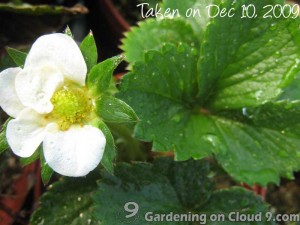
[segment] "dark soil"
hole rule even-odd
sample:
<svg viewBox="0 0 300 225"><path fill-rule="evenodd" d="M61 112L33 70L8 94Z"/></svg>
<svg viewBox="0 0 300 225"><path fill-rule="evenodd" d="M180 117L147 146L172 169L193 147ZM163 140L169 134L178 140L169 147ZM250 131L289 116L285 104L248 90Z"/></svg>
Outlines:
<svg viewBox="0 0 300 225"><path fill-rule="evenodd" d="M137 5L141 3L141 1L135 0L131 0L129 5L128 0L112 0L122 16L132 25L134 25L138 22L137 21L143 20L143 19L140 12L140 8L137 7ZM146 12L146 8L144 11L145 11L144 13Z"/></svg>
<svg viewBox="0 0 300 225"><path fill-rule="evenodd" d="M266 200L271 206L275 213L283 215L284 214L299 214L300 212L300 173L296 173L295 176L295 180L292 181L288 180L282 179L280 186L273 185L269 185L267 194L267 198ZM290 224L288 223L278 223L281 224Z"/></svg>

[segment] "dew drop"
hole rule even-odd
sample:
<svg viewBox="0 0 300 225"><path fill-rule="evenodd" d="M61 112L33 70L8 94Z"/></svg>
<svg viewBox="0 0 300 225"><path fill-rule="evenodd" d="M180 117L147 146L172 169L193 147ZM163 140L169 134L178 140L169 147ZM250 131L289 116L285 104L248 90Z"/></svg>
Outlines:
<svg viewBox="0 0 300 225"><path fill-rule="evenodd" d="M50 141L49 145L51 146L49 147L54 147L55 146L55 142L54 141Z"/></svg>
<svg viewBox="0 0 300 225"><path fill-rule="evenodd" d="M221 143L220 138L213 134L208 134L203 136L202 135L202 139L210 144L213 148L215 153L221 153L225 154L227 152L227 148Z"/></svg>
<svg viewBox="0 0 300 225"><path fill-rule="evenodd" d="M179 114L174 115L171 119L172 121L177 122L177 123L181 121L181 115Z"/></svg>
<svg viewBox="0 0 300 225"><path fill-rule="evenodd" d="M293 107L293 103L289 102L288 101L284 107L286 110L287 108L287 110L292 108Z"/></svg>
<svg viewBox="0 0 300 225"><path fill-rule="evenodd" d="M48 50L52 51L53 49L54 51L54 47L51 43L49 46L48 44Z"/></svg>
<svg viewBox="0 0 300 225"><path fill-rule="evenodd" d="M262 97L263 91L261 90L257 91L255 94L255 98L258 100Z"/></svg>
<svg viewBox="0 0 300 225"><path fill-rule="evenodd" d="M273 31L277 29L277 23L272 23L269 28L272 32Z"/></svg>
<svg viewBox="0 0 300 225"><path fill-rule="evenodd" d="M281 151L277 153L279 154L278 155L281 157L287 157L290 155L285 151Z"/></svg>
<svg viewBox="0 0 300 225"><path fill-rule="evenodd" d="M40 92L38 93L37 94L37 99L40 100L44 99L45 97L45 92Z"/></svg>
<svg viewBox="0 0 300 225"><path fill-rule="evenodd" d="M81 201L81 197L77 197L79 198L76 200Z"/></svg>
<svg viewBox="0 0 300 225"><path fill-rule="evenodd" d="M249 116L247 110L246 106L245 108L244 106L242 109L242 114L247 117Z"/></svg>
<svg viewBox="0 0 300 225"><path fill-rule="evenodd" d="M278 58L277 59L281 57L281 55L280 51L276 51L274 55L274 58Z"/></svg>

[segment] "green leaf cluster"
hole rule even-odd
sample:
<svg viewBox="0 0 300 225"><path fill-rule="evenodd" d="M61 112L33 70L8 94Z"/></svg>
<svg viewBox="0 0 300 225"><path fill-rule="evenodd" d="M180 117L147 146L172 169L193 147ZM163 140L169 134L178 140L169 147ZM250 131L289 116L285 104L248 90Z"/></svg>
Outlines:
<svg viewBox="0 0 300 225"><path fill-rule="evenodd" d="M211 174L210 164L206 161L200 161L190 160L183 162L175 162L169 158L160 158L155 160L153 164L143 163L137 163L131 164L121 163L116 166L115 175L102 171L102 175L91 174L84 178L75 179L68 178L53 184L48 192L41 198L39 206L31 218L31 224L35 225L43 223L51 225L54 224L99 224L103 225L122 224L131 224L142 225L154 223L157 224L170 224L170 222L146 222L145 215L148 211L157 214L167 214L172 212L175 214L199 214L206 215L206 224L217 224L209 220L209 215L214 214L224 214L225 220L217 223L226 225L233 223L228 221L228 213L236 211L256 215L260 213L265 214L268 210L268 206L262 202L261 198L246 190L238 187L221 190L215 190ZM124 205L129 202L135 202L140 206L137 215L131 218L125 218L129 213L124 210ZM267 222L264 217L261 222L235 222L240 225L253 224L266 225L273 225L273 222ZM184 225L200 223L198 222L188 222L182 221L171 223ZM95 180L99 180L97 186Z"/></svg>
<svg viewBox="0 0 300 225"><path fill-rule="evenodd" d="M280 175L292 179L294 170L300 170L299 100L294 82L299 74L300 50L299 18L264 18L266 1L245 0L237 1L224 0L219 6L226 9L235 8L236 14L231 18L227 17L203 18L201 27L188 18L183 18L145 21L128 33L123 41L123 49L132 71L125 75L121 85L119 96L133 108L142 121L136 125L135 136L140 139L153 142L153 150L162 152L174 150L176 160L199 159L213 154L225 170L237 180L252 184L257 183L264 185L270 182L278 183ZM172 1L164 0L162 4L164 8L178 8L183 11L195 4L210 4L210 1L189 0L184 2L177 0ZM241 18L243 4L253 4L257 11L257 18ZM279 0L270 0L266 3L273 5L278 4L282 5L286 2ZM184 24L185 29L176 29ZM158 35L150 35L157 31Z"/></svg>
<svg viewBox="0 0 300 225"><path fill-rule="evenodd" d="M125 164L121 164L116 167L115 176L104 174L94 198L96 203L94 215L104 225L129 223L138 225L152 223L146 221L145 216L148 212L153 212L153 214L167 214L171 212L175 214L203 214L207 215L216 213L223 214L227 217L229 212L236 210L251 214L255 214L259 212L267 213L267 206L262 203L260 198L245 190L240 188L233 188L220 191L214 190L212 181L208 178L210 171L209 164L204 161L198 161L190 160L183 162L175 162L168 158L160 158L155 161L153 165L145 163L138 163L131 165ZM137 215L131 218L125 218L129 213L125 211L123 207L127 202L136 202L139 206L139 210ZM173 221L172 224L196 224L183 221L177 222ZM264 220L257 224L274 224ZM155 224L167 224L171 222L162 221L160 222L155 222ZM228 218L217 224L228 224ZM208 216L206 224L215 224L209 220ZM249 224L249 222L245 222L237 224ZM109 204L111 207L104 207Z"/></svg>

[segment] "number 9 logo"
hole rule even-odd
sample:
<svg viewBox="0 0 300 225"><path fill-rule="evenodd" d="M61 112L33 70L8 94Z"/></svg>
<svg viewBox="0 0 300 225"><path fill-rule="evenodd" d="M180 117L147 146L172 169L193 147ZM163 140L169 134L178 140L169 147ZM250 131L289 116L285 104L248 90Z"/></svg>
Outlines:
<svg viewBox="0 0 300 225"><path fill-rule="evenodd" d="M127 202L124 206L124 210L129 213L131 214L126 215L126 218L130 218L134 216L138 213L139 209L139 205L137 203L133 202Z"/></svg>

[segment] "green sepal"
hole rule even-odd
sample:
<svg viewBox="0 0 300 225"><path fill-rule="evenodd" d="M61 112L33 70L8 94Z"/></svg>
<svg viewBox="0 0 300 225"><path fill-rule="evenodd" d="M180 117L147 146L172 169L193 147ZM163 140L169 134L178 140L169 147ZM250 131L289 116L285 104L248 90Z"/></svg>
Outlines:
<svg viewBox="0 0 300 225"><path fill-rule="evenodd" d="M24 158L20 158L20 163L23 165L21 166L26 166L32 163L41 157L40 156L40 155L42 147L40 146L30 157Z"/></svg>
<svg viewBox="0 0 300 225"><path fill-rule="evenodd" d="M48 184L53 174L53 170L52 169L47 163L45 160L43 152L42 151L40 155L41 167L41 177L44 184L44 185Z"/></svg>
<svg viewBox="0 0 300 225"><path fill-rule="evenodd" d="M64 31L65 34L72 38L74 38L74 37L71 30L69 26L68 25Z"/></svg>
<svg viewBox="0 0 300 225"><path fill-rule="evenodd" d="M135 122L139 121L139 120L136 114L132 108L127 104L121 100L110 96L102 95L96 102L96 107L97 113L105 122L116 123L122 123Z"/></svg>
<svg viewBox="0 0 300 225"><path fill-rule="evenodd" d="M6 48L8 55L9 53L9 55L13 60L18 67L22 67L24 66L27 55L27 53L23 52L13 48L8 47Z"/></svg>
<svg viewBox="0 0 300 225"><path fill-rule="evenodd" d="M80 49L81 51L87 66L88 71L90 71L94 65L95 66L97 63L98 56L97 49L97 48L93 34L90 32L84 39L81 43L80 45Z"/></svg>
<svg viewBox="0 0 300 225"><path fill-rule="evenodd" d="M98 64L93 67L88 75L87 82L88 87L95 97L95 96L99 96L109 89L113 73L117 66L121 63L125 56L121 55L120 56L116 56L108 59Z"/></svg>
<svg viewBox="0 0 300 225"><path fill-rule="evenodd" d="M0 154L7 150L9 147L8 142L7 144L6 133L6 128L8 123L10 119L8 119L3 125L1 129L0 136Z"/></svg>
<svg viewBox="0 0 300 225"><path fill-rule="evenodd" d="M115 159L116 155L116 147L114 141L114 139L109 129L106 125L105 123L100 120L98 120L94 125L98 127L103 133L105 136L106 140L106 144L102 160L101 159L101 163L106 170L110 173L113 173L114 163L113 163Z"/></svg>

